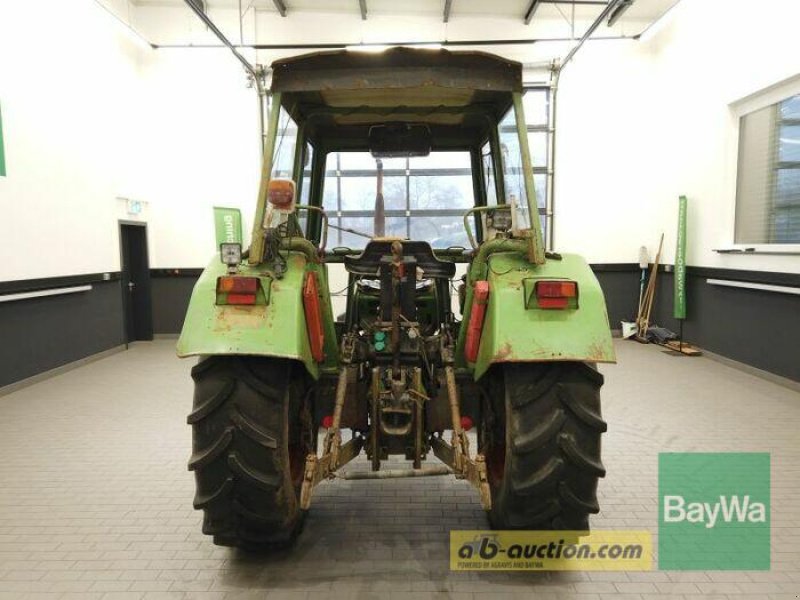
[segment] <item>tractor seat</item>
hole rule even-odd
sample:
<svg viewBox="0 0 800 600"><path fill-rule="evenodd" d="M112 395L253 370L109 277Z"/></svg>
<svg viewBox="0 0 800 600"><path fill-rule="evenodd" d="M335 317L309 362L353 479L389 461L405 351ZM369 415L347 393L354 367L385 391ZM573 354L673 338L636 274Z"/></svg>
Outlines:
<svg viewBox="0 0 800 600"><path fill-rule="evenodd" d="M421 241L412 241L402 240L403 252L404 257L415 257L418 268L422 269L425 278L442 278L451 279L455 273L455 263L436 258L429 243ZM380 268L382 257L392 257L391 246L394 240L371 240L361 254L355 257L349 256L344 256L344 264L347 271L353 274L378 277Z"/></svg>

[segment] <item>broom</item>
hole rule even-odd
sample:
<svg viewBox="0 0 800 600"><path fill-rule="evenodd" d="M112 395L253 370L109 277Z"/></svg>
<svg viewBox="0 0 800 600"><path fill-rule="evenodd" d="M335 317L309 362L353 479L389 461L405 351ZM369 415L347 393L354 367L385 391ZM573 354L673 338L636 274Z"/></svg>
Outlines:
<svg viewBox="0 0 800 600"><path fill-rule="evenodd" d="M641 246L639 250L639 266L641 270L640 283L640 289L637 316L641 313L645 282L647 270L649 263L649 254L646 246Z"/></svg>
<svg viewBox="0 0 800 600"><path fill-rule="evenodd" d="M662 234L660 240L658 250L656 254L648 284L642 301L637 319L637 340L647 344L647 333L656 287L656 282L663 244L664 235Z"/></svg>

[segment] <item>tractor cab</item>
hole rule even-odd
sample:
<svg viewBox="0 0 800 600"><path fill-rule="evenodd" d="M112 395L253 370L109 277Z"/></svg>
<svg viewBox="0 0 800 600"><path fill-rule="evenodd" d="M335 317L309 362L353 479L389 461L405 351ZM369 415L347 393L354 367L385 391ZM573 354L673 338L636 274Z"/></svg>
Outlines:
<svg viewBox="0 0 800 600"><path fill-rule="evenodd" d="M395 238L429 242L436 254L449 261L469 262L471 251L488 238L526 232L537 261L545 260L538 218L531 224L531 214L538 214L533 188L526 134L519 135L518 123L523 123L521 65L488 54L395 48L376 54L343 51L312 54L273 63L273 105L266 147L271 156L269 178L291 178L297 186L297 216L305 237L324 252L329 262L361 252L370 239ZM263 255L262 228L269 190L262 190L254 227L252 263ZM425 173L451 173L454 177L439 185ZM340 177L344 170L358 180ZM411 170L421 176L410 179Z"/></svg>
<svg viewBox="0 0 800 600"><path fill-rule="evenodd" d="M525 129L516 126L523 122L520 65L488 54L394 48L378 55L345 51L312 54L273 63L273 103L266 149L271 154L269 182L264 181L266 202L259 202L250 254L251 265L271 260L282 239L300 236L313 245L328 265L343 262L348 275L346 312L336 325L340 334L372 321L389 321L392 291L391 264L402 264L402 284L398 289L401 317L431 335L446 327L454 340L459 337L461 311L452 309L451 288L456 263L470 263L480 244L496 238L521 241L533 263L545 261L540 222L530 216L538 213L533 189ZM287 179L296 187L289 222L277 228L273 222L275 200L285 204L285 197L270 186L284 187ZM461 289L459 307L463 311L467 293Z"/></svg>

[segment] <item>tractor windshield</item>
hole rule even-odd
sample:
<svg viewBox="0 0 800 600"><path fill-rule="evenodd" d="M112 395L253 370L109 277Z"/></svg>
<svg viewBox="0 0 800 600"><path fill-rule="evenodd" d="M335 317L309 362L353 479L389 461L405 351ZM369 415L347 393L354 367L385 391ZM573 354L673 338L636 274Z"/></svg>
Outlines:
<svg viewBox="0 0 800 600"><path fill-rule="evenodd" d="M467 151L435 151L424 157L374 159L368 151L348 152L332 152L327 155L323 193L323 208L328 212L330 225L329 247L342 246L354 249L363 248L371 237L394 237L427 241L435 248L470 247L462 220L464 212L475 205L470 155Z"/></svg>

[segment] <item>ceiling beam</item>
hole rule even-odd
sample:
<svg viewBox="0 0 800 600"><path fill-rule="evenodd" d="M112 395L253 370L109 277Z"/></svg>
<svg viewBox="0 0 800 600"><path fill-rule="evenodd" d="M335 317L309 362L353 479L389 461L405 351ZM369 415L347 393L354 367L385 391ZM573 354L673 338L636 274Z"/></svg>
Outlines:
<svg viewBox="0 0 800 600"><path fill-rule="evenodd" d="M203 0L190 0L190 4L194 5L194 6L202 12L207 14L207 6L205 1Z"/></svg>
<svg viewBox="0 0 800 600"><path fill-rule="evenodd" d="M595 20L589 27L576 45L571 50L564 59L559 67L559 74L594 32L616 9L619 5L630 0L610 0L605 8L601 12Z"/></svg>
<svg viewBox="0 0 800 600"><path fill-rule="evenodd" d="M524 15L524 24L529 25L535 13L541 5L546 4L560 5L583 6L599 5L606 6L608 2L605 0L531 0Z"/></svg>
<svg viewBox="0 0 800 600"><path fill-rule="evenodd" d="M238 52L236 48L219 29L211 19L198 7L197 3L190 0L183 0L186 4L216 37L221 41L223 45L227 47L253 78L260 92L260 81L257 69L245 58Z"/></svg>
<svg viewBox="0 0 800 600"><path fill-rule="evenodd" d="M366 0L359 0L360 11L362 20L367 20L367 7Z"/></svg>
<svg viewBox="0 0 800 600"><path fill-rule="evenodd" d="M569 42L575 42L575 37L550 37L549 38L495 39L459 40L434 39L423 41L396 41L359 44L365 48L391 46L428 47L434 45L446 47L526 45L538 43ZM307 50L342 49L354 44L350 41L342 42L312 43L274 44L245 44L237 47L261 50L294 50L298 49ZM154 49L165 48L219 48L219 45L209 44L151 44ZM614 35L612 36L602 36L593 38L593 41L626 40L639 38L634 35Z"/></svg>
<svg viewBox="0 0 800 600"><path fill-rule="evenodd" d="M612 27L619 19L628 8L633 5L633 0L622 0L617 3L615 9L611 13L608 19L607 26Z"/></svg>
<svg viewBox="0 0 800 600"><path fill-rule="evenodd" d="M541 0L531 0L531 1L524 15L524 24L529 25L536 11L541 4Z"/></svg>
<svg viewBox="0 0 800 600"><path fill-rule="evenodd" d="M444 10L443 17L443 22L448 24L450 16L453 2L453 0L445 0Z"/></svg>
<svg viewBox="0 0 800 600"><path fill-rule="evenodd" d="M605 6L609 3L605 0L540 0L540 4L554 4L563 5L582 6L601 5Z"/></svg>
<svg viewBox="0 0 800 600"><path fill-rule="evenodd" d="M287 16L287 9L285 4L284 4L283 0L273 0L273 3L280 14L282 18Z"/></svg>

